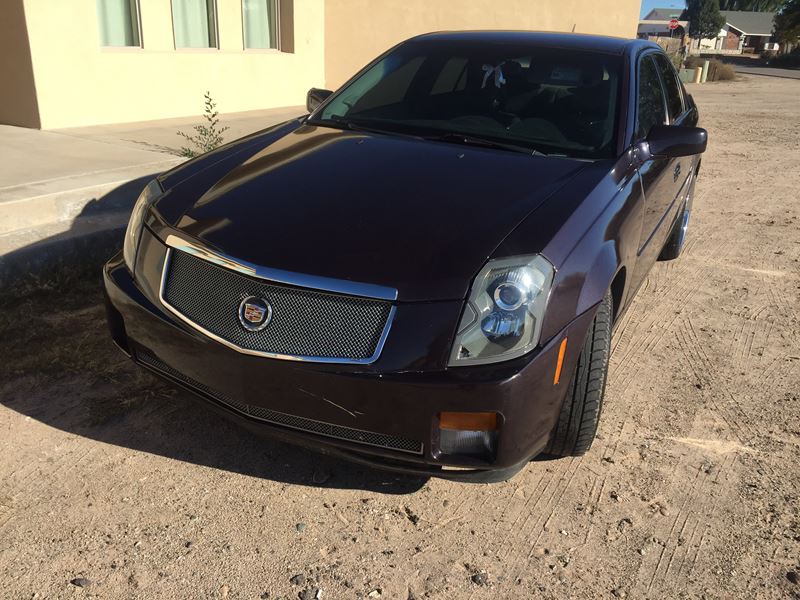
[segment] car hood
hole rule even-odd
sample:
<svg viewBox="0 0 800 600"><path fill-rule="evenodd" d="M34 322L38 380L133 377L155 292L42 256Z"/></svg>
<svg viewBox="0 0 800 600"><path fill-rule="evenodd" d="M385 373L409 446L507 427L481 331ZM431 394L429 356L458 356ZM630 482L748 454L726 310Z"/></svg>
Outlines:
<svg viewBox="0 0 800 600"><path fill-rule="evenodd" d="M586 163L419 139L301 125L265 146L248 152L234 153L170 188L157 207L176 228L225 255L267 268L396 288L400 302L465 298L474 275L513 228L579 172Z"/></svg>

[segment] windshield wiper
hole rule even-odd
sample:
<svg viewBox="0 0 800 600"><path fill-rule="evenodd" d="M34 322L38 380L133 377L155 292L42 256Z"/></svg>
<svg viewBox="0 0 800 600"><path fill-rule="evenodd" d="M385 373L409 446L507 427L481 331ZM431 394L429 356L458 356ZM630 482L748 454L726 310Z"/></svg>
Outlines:
<svg viewBox="0 0 800 600"><path fill-rule="evenodd" d="M384 134L399 135L416 139L422 139L421 136L415 135L390 127L382 127L378 125L373 125L371 120L367 120L338 117L334 117L327 119L322 119L308 120L307 122L311 125L333 126L339 128L345 128L350 130Z"/></svg>
<svg viewBox="0 0 800 600"><path fill-rule="evenodd" d="M453 142L461 144L506 150L530 155L543 156L547 156L547 154L530 147L504 142L488 138L479 137L471 135L452 132L442 134L438 135L426 136L425 139L437 141Z"/></svg>
<svg viewBox="0 0 800 600"><path fill-rule="evenodd" d="M402 136L417 139L448 142L481 147L498 149L537 156L548 156L547 154L530 147L472 135L454 132L442 132L436 128L414 127L404 123L394 123L378 119L333 117L328 119L317 119L307 121L312 125L325 125L353 130ZM385 124L390 126L383 128Z"/></svg>

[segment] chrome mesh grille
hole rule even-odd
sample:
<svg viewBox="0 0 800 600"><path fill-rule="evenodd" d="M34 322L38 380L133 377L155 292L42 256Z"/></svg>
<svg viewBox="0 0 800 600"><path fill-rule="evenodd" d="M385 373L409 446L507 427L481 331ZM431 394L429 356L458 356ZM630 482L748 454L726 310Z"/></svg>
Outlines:
<svg viewBox="0 0 800 600"><path fill-rule="evenodd" d="M243 275L178 250L170 250L161 297L165 303L192 323L239 348L269 355L365 362L374 359L392 307L391 303L386 301L335 294L275 284ZM272 308L272 320L262 331L247 331L240 323L238 313L240 302L249 296L267 299Z"/></svg>
<svg viewBox="0 0 800 600"><path fill-rule="evenodd" d="M423 443L407 438L366 431L309 419L235 401L213 390L209 387L187 376L165 363L147 350L138 349L135 356L139 362L161 373L171 379L179 382L245 415L276 425L332 438L378 447L416 454L423 454Z"/></svg>

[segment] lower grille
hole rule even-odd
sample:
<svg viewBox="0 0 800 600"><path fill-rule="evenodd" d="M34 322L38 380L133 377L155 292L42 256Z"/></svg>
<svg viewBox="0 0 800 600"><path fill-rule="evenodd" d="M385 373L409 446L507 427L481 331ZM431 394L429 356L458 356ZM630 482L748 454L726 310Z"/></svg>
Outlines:
<svg viewBox="0 0 800 600"><path fill-rule="evenodd" d="M235 401L213 390L209 387L187 376L165 363L146 349L137 349L136 354L137 361L169 378L183 384L244 415L276 425L323 436L367 445L416 454L423 454L423 443L402 437L366 431L292 415Z"/></svg>

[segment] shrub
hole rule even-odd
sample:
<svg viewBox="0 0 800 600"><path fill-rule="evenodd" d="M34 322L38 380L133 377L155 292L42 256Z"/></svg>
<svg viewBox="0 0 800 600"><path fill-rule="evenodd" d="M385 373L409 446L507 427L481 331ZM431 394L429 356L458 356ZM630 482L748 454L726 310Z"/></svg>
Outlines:
<svg viewBox="0 0 800 600"><path fill-rule="evenodd" d="M731 65L717 61L711 61L709 77L711 81L725 81L734 80L736 77L736 72Z"/></svg>
<svg viewBox="0 0 800 600"><path fill-rule="evenodd" d="M785 68L800 68L800 46L791 52L786 54L782 54L770 59L767 63L771 66Z"/></svg>
<svg viewBox="0 0 800 600"><path fill-rule="evenodd" d="M733 67L716 59L709 60L709 67L707 81L721 81L734 80L737 75ZM707 59L701 57L693 56L687 59L686 63L686 67L691 69L703 66Z"/></svg>
<svg viewBox="0 0 800 600"><path fill-rule="evenodd" d="M180 155L191 158L215 149L223 143L224 139L222 134L229 129L228 126L219 128L218 112L216 110L216 104L210 96L210 92L206 92L204 96L205 98L205 111L203 116L207 123L204 125L196 125L193 128L197 135L190 135L179 130L177 134L187 140L193 147L185 146L180 148Z"/></svg>

